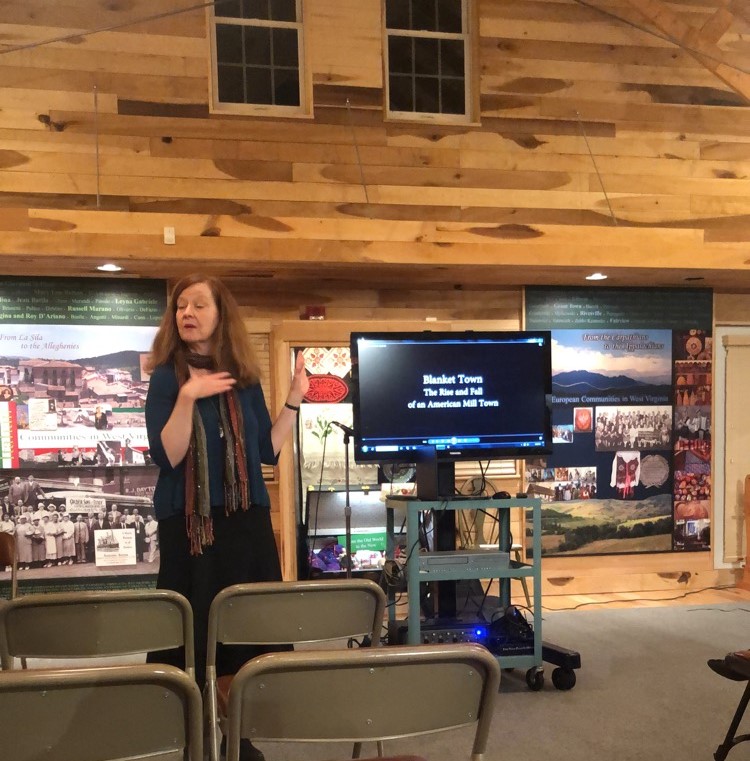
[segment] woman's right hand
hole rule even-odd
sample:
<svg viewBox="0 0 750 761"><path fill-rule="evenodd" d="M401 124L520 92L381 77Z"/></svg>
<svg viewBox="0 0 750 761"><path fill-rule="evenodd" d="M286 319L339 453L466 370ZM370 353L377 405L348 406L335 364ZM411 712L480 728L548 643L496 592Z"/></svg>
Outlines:
<svg viewBox="0 0 750 761"><path fill-rule="evenodd" d="M236 385L236 379L232 377L230 373L225 371L212 373L195 372L191 369L189 378L180 388L176 403L168 420L161 432L161 440L166 455L173 468L184 459L189 447L193 426L194 404L199 399L209 397L229 391Z"/></svg>
<svg viewBox="0 0 750 761"><path fill-rule="evenodd" d="M221 372L202 374L191 374L191 377L181 386L180 393L193 401L204 398L227 392L233 388L236 384L236 379L228 372L223 371Z"/></svg>

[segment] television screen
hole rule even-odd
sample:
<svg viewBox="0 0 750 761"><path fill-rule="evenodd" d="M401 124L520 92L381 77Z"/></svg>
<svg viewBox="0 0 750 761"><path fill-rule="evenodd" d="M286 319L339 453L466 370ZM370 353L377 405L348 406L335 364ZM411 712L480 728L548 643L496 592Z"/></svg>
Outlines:
<svg viewBox="0 0 750 761"><path fill-rule="evenodd" d="M416 461L427 451L442 460L530 457L550 452L552 443L550 407L551 383L551 337L549 331L495 332L425 332L408 333L352 333L351 338L355 460L359 462Z"/></svg>

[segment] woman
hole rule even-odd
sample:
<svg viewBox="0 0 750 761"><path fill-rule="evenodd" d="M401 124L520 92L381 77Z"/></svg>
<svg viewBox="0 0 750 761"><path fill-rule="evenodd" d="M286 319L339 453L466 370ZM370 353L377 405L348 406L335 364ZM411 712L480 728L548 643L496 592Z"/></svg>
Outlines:
<svg viewBox="0 0 750 761"><path fill-rule="evenodd" d="M0 517L0 532L9 534L15 536L16 525L7 512L3 511ZM9 572L12 570L10 566L6 566L4 571Z"/></svg>
<svg viewBox="0 0 750 761"><path fill-rule="evenodd" d="M32 561L32 540L33 528L27 524L27 515L23 514L19 515L15 530L16 538L17 565L18 570L30 570Z"/></svg>
<svg viewBox="0 0 750 761"><path fill-rule="evenodd" d="M59 518L57 512L51 512L47 521L45 521L43 527L46 543L46 559L47 561L43 567L47 568L56 565L60 565L60 554L62 547L62 532L59 525Z"/></svg>
<svg viewBox="0 0 750 761"><path fill-rule="evenodd" d="M61 551L59 564L64 565L72 565L76 556L75 541L75 527L68 513L63 513L60 526L61 532Z"/></svg>
<svg viewBox="0 0 750 761"><path fill-rule="evenodd" d="M94 420L94 425L95 429L100 430L104 430L108 428L108 417L106 412L102 410L101 406L97 405L95 409Z"/></svg>
<svg viewBox="0 0 750 761"><path fill-rule="evenodd" d="M82 454L77 446L73 446L72 453L70 464L75 466L79 466L84 464L84 459Z"/></svg>
<svg viewBox="0 0 750 761"><path fill-rule="evenodd" d="M170 296L167 309L153 343L148 370L152 373L145 408L150 454L160 469L154 496L160 558L157 586L178 591L189 599L194 611L197 679L200 686L204 683L208 613L211 601L220 590L231 584L281 579L281 571L270 518L270 500L262 477L261 464L276 464L279 451L292 430L300 404L309 387L302 355L298 355L288 399L275 422L271 421L259 381L258 365L235 300L218 279L193 275L178 282ZM256 648L232 647L218 653L218 674L235 673L244 662L258 653ZM150 660L184 666L184 656L172 653L152 653ZM242 761L261 760L263 755L244 740Z"/></svg>

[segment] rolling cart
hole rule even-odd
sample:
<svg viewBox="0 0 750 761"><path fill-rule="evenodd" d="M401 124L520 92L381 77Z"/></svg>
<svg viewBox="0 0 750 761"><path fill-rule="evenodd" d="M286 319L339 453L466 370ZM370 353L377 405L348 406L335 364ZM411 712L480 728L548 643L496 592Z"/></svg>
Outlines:
<svg viewBox="0 0 750 761"><path fill-rule="evenodd" d="M394 550L394 511L406 511L406 584L408 599L408 615L405 624L395 621L395 605L389 605L389 640L413 645L422 643L472 641L484 644L496 655L503 669L525 668L527 687L536 692L544 687L544 661L555 665L551 680L557 689L568 690L576 683L575 669L580 668L580 655L542 640L541 569L541 500L537 498L488 499L484 498L451 498L428 500L391 497L386 500L387 518L388 554L392 559ZM517 612L511 605L510 584L512 579L533 579L532 625L528 625L521 613L516 630L520 632L517 638L498 636L491 623L438 619L433 622L421 622L420 584L449 581L496 578L499 582L499 598L502 611ZM499 539L497 550L488 552L439 550L425 554L419 552L420 540L419 533L420 513L431 511L436 522L449 511L498 509ZM531 513L533 534L531 562L525 563L511 558L510 508L520 508Z"/></svg>

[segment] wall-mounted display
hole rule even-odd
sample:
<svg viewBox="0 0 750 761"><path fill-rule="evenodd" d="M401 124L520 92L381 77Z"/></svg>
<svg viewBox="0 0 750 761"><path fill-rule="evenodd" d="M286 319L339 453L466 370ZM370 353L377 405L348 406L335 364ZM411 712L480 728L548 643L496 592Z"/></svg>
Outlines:
<svg viewBox="0 0 750 761"><path fill-rule="evenodd" d="M712 358L712 293L706 290L587 288L528 288L526 292L526 328L552 330L552 389L553 455L526 463L527 491L542 498L542 553L548 555L629 553L709 549L710 543L710 470Z"/></svg>
<svg viewBox="0 0 750 761"><path fill-rule="evenodd" d="M149 378L143 367L167 301L164 281L8 278L0 279L0 530L16 536L22 581L38 591L101 585L130 587L151 582L158 569L158 539L151 501L157 472L150 464L144 410ZM8 579L7 569L0 568L0 581Z"/></svg>
<svg viewBox="0 0 750 761"><path fill-rule="evenodd" d="M167 301L163 282L4 278L0 283L0 468L97 465L106 466L147 464L148 458L143 407L149 380L142 368Z"/></svg>

